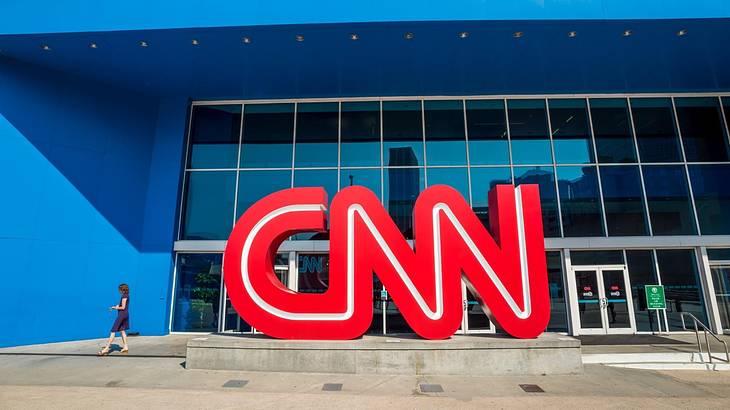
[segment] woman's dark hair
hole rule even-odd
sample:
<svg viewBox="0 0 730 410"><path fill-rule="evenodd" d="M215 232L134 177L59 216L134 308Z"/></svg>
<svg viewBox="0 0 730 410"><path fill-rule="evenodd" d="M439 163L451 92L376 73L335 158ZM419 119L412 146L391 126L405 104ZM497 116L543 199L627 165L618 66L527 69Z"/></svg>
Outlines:
<svg viewBox="0 0 730 410"><path fill-rule="evenodd" d="M129 293L129 286L126 284L123 283L119 285L118 288L122 293Z"/></svg>

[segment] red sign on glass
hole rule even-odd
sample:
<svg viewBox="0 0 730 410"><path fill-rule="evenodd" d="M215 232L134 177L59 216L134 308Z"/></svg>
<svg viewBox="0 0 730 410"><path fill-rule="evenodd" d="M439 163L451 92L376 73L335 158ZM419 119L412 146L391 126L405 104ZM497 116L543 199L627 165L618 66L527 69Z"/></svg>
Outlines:
<svg viewBox="0 0 730 410"><path fill-rule="evenodd" d="M327 197L324 188L296 188L280 191L263 198L246 211L236 224L228 240L224 256L224 278L232 304L242 318L252 326L272 337L291 339L349 339L359 337L367 331L373 318L373 272L378 276L410 327L420 336L430 339L448 338L460 327L463 314L461 284L462 278L493 321L509 334L522 338L534 338L543 332L549 321L550 309L541 211L537 185L497 185L489 194L489 216L494 238L487 231L460 194L450 186L439 185L423 190L414 205L415 251L407 242L374 193L364 187L354 186L343 189L333 199L330 211L330 248L328 289L323 293L315 294L294 292L282 284L275 274L273 264L278 249L282 242L295 233L325 230Z"/></svg>

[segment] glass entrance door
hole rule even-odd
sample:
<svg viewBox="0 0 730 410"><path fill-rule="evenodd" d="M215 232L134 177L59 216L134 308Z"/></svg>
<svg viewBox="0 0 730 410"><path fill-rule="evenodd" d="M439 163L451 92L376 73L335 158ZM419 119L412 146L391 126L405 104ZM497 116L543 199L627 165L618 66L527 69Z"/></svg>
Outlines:
<svg viewBox="0 0 730 410"><path fill-rule="evenodd" d="M723 264L719 265L711 265L713 285L722 328L724 332L730 332L730 264Z"/></svg>
<svg viewBox="0 0 730 410"><path fill-rule="evenodd" d="M629 302L631 298L627 271L624 266L595 266L574 268L576 295L573 304L579 320L578 334L596 334L635 333L635 328L633 313L633 306Z"/></svg>

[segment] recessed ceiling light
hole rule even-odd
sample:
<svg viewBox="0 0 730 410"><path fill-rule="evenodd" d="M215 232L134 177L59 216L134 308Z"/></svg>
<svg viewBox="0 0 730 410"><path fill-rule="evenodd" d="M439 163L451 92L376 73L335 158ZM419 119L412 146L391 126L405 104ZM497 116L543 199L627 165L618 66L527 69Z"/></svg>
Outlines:
<svg viewBox="0 0 730 410"><path fill-rule="evenodd" d="M242 40L243 43L246 44L250 44L252 40L251 39L250 37L243 37Z"/></svg>
<svg viewBox="0 0 730 410"><path fill-rule="evenodd" d="M464 31L459 33L458 34L459 38L461 38L463 39L468 37L469 36L469 32Z"/></svg>
<svg viewBox="0 0 730 410"><path fill-rule="evenodd" d="M98 44L94 42L91 42L89 45L89 47L93 49L97 49L98 48Z"/></svg>
<svg viewBox="0 0 730 410"><path fill-rule="evenodd" d="M355 33L351 33L350 35L349 33L349 38L354 41L359 39L359 35Z"/></svg>
<svg viewBox="0 0 730 410"><path fill-rule="evenodd" d="M688 32L688 30L686 29L682 29L680 30L676 33L676 35L682 37L680 36L685 36Z"/></svg>
<svg viewBox="0 0 730 410"><path fill-rule="evenodd" d="M141 41L140 42L139 40L138 45L141 47L145 48L149 46L148 42L143 40Z"/></svg>
<svg viewBox="0 0 730 410"><path fill-rule="evenodd" d="M524 36L524 33L521 31L516 31L518 32L514 32L513 35L514 38L520 38Z"/></svg>
<svg viewBox="0 0 730 410"><path fill-rule="evenodd" d="M194 38L191 42L192 45L196 46L200 44L199 40L195 39Z"/></svg>
<svg viewBox="0 0 730 410"><path fill-rule="evenodd" d="M413 32L407 32L404 34L404 38L407 40L411 40L415 37Z"/></svg>
<svg viewBox="0 0 730 410"><path fill-rule="evenodd" d="M633 31L631 30L626 30L621 34L625 37L628 37L632 35L633 33Z"/></svg>
<svg viewBox="0 0 730 410"><path fill-rule="evenodd" d="M575 31L571 31L568 33L568 37L573 38L577 37L577 32Z"/></svg>
<svg viewBox="0 0 730 410"><path fill-rule="evenodd" d="M296 37L295 38L297 42L303 42L304 40L304 36L302 35L296 35Z"/></svg>
<svg viewBox="0 0 730 410"><path fill-rule="evenodd" d="M42 50L46 51L50 51L51 49L51 47L49 45L45 44L41 46Z"/></svg>

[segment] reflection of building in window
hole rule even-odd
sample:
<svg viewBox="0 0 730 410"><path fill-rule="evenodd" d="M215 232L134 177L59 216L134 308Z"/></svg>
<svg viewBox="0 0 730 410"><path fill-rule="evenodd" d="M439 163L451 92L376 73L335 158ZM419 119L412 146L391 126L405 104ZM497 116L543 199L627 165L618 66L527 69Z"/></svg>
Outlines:
<svg viewBox="0 0 730 410"><path fill-rule="evenodd" d="M323 293L328 289L329 273L329 254L298 254L298 292L305 293Z"/></svg>
<svg viewBox="0 0 730 410"><path fill-rule="evenodd" d="M408 238L413 238L413 227L412 214L414 205L420 190L420 170L417 168L391 168L388 172L388 179L389 193L387 207L390 215L402 233ZM418 162L417 158L411 147L389 148L389 164L401 164L401 166L417 166Z"/></svg>
<svg viewBox="0 0 730 410"><path fill-rule="evenodd" d="M540 167L536 167L527 171L519 176L515 175L515 186L526 184L539 184L539 190L540 200L543 207L543 227L547 234L549 227L555 227L559 226L558 220L558 216L556 212L548 212L548 208L547 204L555 201L555 192L552 169L545 170Z"/></svg>

